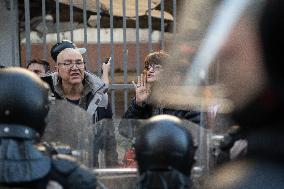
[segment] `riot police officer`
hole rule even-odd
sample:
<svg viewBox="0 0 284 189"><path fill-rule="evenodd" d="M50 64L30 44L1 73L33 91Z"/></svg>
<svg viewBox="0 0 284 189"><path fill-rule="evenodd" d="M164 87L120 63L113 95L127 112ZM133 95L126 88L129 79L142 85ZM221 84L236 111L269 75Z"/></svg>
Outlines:
<svg viewBox="0 0 284 189"><path fill-rule="evenodd" d="M180 119L174 116L168 115L159 115L151 118L146 122L140 130L135 142L136 159L138 163L139 174L139 179L138 188L141 189L162 188L180 188L184 189L191 188L192 184L190 177L192 168L194 161L195 148L192 136L186 128L182 126Z"/></svg>
<svg viewBox="0 0 284 189"><path fill-rule="evenodd" d="M50 157L46 154L39 151L35 146L44 132L45 126L45 119L48 112L48 86L33 73L21 68L4 68L0 70L0 170L0 188L28 188L39 189L58 186L65 189L78 188L96 188L97 181L94 173L82 167L70 158L58 155Z"/></svg>
<svg viewBox="0 0 284 189"><path fill-rule="evenodd" d="M284 175L284 150L282 146L284 141L283 137L284 131L283 126L284 94L283 90L284 76L283 67L280 65L283 58L283 29L284 23L283 19L284 13L284 2L281 0L271 0L259 1L253 0L244 2L248 5L230 34L229 37L220 54L221 57L229 57L228 52L235 55L229 58L229 66L233 67L236 72L229 72L225 70L224 75L229 82L231 83L227 85L230 92L230 98L236 106L232 113L232 117L239 126L248 143L247 152L246 156L238 160L228 163L221 167L210 176L206 183L205 188L216 189L225 188L236 189L247 188L245 189L274 188L284 188L283 173Z"/></svg>

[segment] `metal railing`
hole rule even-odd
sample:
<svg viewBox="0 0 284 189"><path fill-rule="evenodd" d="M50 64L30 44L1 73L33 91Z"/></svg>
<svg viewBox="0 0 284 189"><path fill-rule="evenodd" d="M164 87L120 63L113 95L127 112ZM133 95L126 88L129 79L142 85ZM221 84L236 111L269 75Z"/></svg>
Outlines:
<svg viewBox="0 0 284 189"><path fill-rule="evenodd" d="M128 56L127 41L126 31L127 31L126 2L127 1L123 0L121 5L123 16L122 14L123 44L123 84L115 83L115 68L114 70L115 61L113 57L111 60L111 69L110 76L111 80L110 89L111 101L114 117L116 117L116 90L124 90L123 97L124 95L124 111L126 111L128 104L128 96L129 90L133 88L131 84L128 84L128 64L127 60ZM141 71L140 39L139 4L142 1L135 0L135 16L136 24L135 22L136 37L135 41L136 55L135 72L138 77ZM101 4L100 0L95 0L97 19L96 17L97 41L96 43L97 47L97 75L101 75L101 68L102 62L101 55L102 51L101 46ZM25 33L26 63L31 59L31 42L30 35L31 31L30 20L30 0L24 0L25 14ZM44 30L42 37L43 52L45 60L48 56L47 36L46 15L46 4L51 2L50 1L42 0L42 22ZM110 56L114 57L115 48L114 45L114 24L113 5L114 0L109 0L109 4L110 34ZM147 12L148 18L148 41L147 39L148 52L153 51L152 30L153 32L152 23L152 14L151 14L153 7L151 8L152 0L148 0L148 8ZM55 20L56 36L57 42L61 40L60 36L61 28L60 18L61 14L60 10L61 4L61 0L55 0ZM87 7L88 0L82 0L83 10L83 21L84 43L84 47L88 48L88 40ZM165 49L165 42L164 35L165 31L164 8L164 0L161 0L160 5L161 13L160 26L160 49ZM70 22L69 24L70 36L69 40L74 41L74 0L69 0L69 12ZM174 15L173 24L173 32L176 33L176 0L172 0L172 7ZM83 55L88 67L88 54L93 52L88 51Z"/></svg>
<svg viewBox="0 0 284 189"><path fill-rule="evenodd" d="M114 118L117 118L117 111L116 102L121 99L117 98L117 91L123 91L123 107L117 107L120 109L127 110L128 104L128 99L129 91L133 89L133 84L128 84L129 70L127 39L127 21L129 18L127 17L126 0L123 0L121 5L122 15L122 26L123 52L122 56L123 62L123 83L116 83L115 80L116 75L115 68L115 59L113 58L115 53L115 43L114 36L115 24L114 11L113 9L115 0L109 0L109 44L111 60L111 69L110 73L111 83L109 87L110 91L112 109ZM62 0L55 0L53 1L41 0L41 11L43 32L41 37L42 41L43 58L47 59L49 57L48 50L48 42L47 35L48 31L46 19L47 13L47 3L53 2L55 5L55 25L56 41L58 42L62 40L60 35L62 30L60 19L61 15L60 9ZM135 41L135 66L135 73L137 77L142 72L141 62L141 36L141 25L139 11L141 0L133 0L135 3ZM24 0L24 10L25 52L25 61L27 62L32 58L31 29L31 14L30 3L36 0ZM96 41L97 49L97 75L101 75L102 56L101 27L101 16L102 16L100 0L94 0L96 7L96 31L97 37ZM152 0L147 0L148 5L148 9L146 10L147 30L148 37L146 47L148 52L153 51L153 42L152 35L153 29L152 4ZM161 0L159 7L161 12L160 23L160 36L159 41L160 49L166 49L165 36L165 29L166 25L164 16L165 4L166 0ZM199 164L201 164L208 167L208 154L207 154L209 146L207 143L209 141L207 133L203 132L200 132L198 138L200 139L199 144L205 148L200 148L202 156L198 158L205 160ZM89 39L88 32L89 29L87 21L88 9L87 11L88 0L82 0L83 26L83 39L84 47L88 48ZM75 13L74 4L75 0L69 0L69 19L70 17L69 28L70 36L69 40L74 41L74 32L75 28L74 23ZM172 31L174 37L177 32L177 0L172 0L172 4L173 20L172 24L173 28ZM10 0L10 7L16 7L20 1L16 0ZM10 20L15 23L15 28L18 28L19 17L17 16ZM17 36L13 39L19 39L19 28L12 35ZM88 54L84 54L84 58L87 63L87 68L89 65ZM16 40L12 44L15 50ZM87 53L91 54L92 53L89 49ZM13 61L19 60L14 57ZM19 54L15 53L15 56L19 56ZM12 65L16 65L14 61Z"/></svg>

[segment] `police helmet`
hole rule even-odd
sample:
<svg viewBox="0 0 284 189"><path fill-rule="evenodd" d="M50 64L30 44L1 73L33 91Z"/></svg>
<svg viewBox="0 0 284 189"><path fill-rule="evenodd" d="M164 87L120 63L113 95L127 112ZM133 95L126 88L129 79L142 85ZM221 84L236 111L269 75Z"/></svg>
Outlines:
<svg viewBox="0 0 284 189"><path fill-rule="evenodd" d="M21 68L4 68L0 70L0 126L8 132L13 126L20 128L20 126L28 127L41 135L42 135L46 124L45 122L45 118L48 112L48 87L46 83L45 83L33 73L25 69ZM27 135L30 131L25 130ZM20 130L15 131L16 133L20 132L21 128Z"/></svg>
<svg viewBox="0 0 284 189"><path fill-rule="evenodd" d="M136 159L138 163L140 175L141 174L148 170L167 170L174 169L179 171L186 175L190 175L191 169L194 162L195 147L191 133L184 127L183 127L180 119L174 116L168 115L159 115L151 118L146 122L140 130L139 134L136 139L135 144Z"/></svg>

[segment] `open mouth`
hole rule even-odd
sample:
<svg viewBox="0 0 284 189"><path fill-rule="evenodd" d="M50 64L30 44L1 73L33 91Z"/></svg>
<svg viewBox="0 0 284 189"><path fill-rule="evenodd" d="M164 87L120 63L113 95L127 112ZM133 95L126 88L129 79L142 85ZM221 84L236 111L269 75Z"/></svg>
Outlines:
<svg viewBox="0 0 284 189"><path fill-rule="evenodd" d="M81 75L78 73L71 73L70 75L73 77L77 77Z"/></svg>

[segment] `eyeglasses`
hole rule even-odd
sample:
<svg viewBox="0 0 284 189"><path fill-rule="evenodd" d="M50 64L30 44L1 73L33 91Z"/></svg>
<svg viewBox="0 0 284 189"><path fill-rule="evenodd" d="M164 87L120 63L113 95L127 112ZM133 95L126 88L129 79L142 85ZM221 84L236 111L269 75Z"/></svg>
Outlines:
<svg viewBox="0 0 284 189"><path fill-rule="evenodd" d="M76 67L80 69L84 68L85 64L83 61L75 61L73 64L72 61L67 61L62 63L56 63L61 67L67 69L71 69L75 64L76 66Z"/></svg>
<svg viewBox="0 0 284 189"><path fill-rule="evenodd" d="M151 64L150 64L146 66L145 67L146 70L150 70L152 68L153 71L156 71L161 69L163 67L161 65Z"/></svg>

